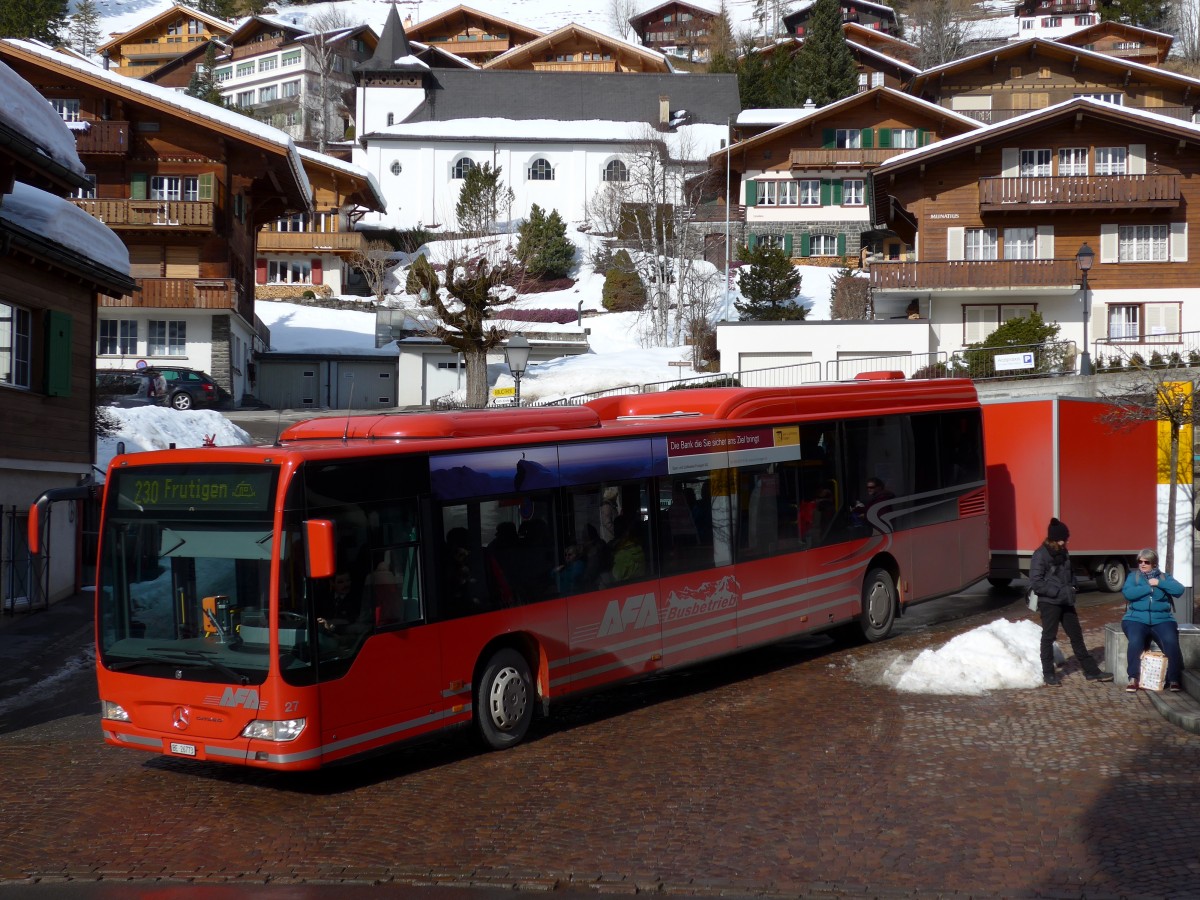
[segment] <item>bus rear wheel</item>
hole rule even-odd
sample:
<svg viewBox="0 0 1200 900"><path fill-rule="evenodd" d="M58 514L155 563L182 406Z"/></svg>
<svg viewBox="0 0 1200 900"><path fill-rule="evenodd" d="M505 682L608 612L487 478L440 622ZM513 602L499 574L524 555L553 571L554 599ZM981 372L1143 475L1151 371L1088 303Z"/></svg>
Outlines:
<svg viewBox="0 0 1200 900"><path fill-rule="evenodd" d="M1120 592L1124 585L1127 574L1125 563L1120 558L1106 558L1098 569L1095 576L1096 585L1100 591L1112 593Z"/></svg>
<svg viewBox="0 0 1200 900"><path fill-rule="evenodd" d="M864 583L862 597L862 612L860 622L863 635L870 642L880 641L888 637L894 625L897 603L897 595L894 581L889 572L881 568L874 568L869 571Z"/></svg>
<svg viewBox="0 0 1200 900"><path fill-rule="evenodd" d="M521 654L510 648L500 650L491 657L483 671L476 689L476 721L482 741L492 749L504 749L515 745L523 739L532 719L534 701L532 680L528 663Z"/></svg>

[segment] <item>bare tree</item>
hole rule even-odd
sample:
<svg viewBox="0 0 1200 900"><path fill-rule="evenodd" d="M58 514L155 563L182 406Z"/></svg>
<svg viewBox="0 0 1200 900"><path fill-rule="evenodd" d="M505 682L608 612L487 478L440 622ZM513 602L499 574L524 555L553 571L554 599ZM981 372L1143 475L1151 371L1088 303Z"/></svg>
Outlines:
<svg viewBox="0 0 1200 900"><path fill-rule="evenodd" d="M1126 359L1127 378L1120 382L1120 390L1098 392L1112 408L1100 418L1115 429L1130 429L1143 422L1166 423L1166 447L1159 446L1160 458L1165 449L1169 468L1169 488L1167 513L1165 571L1172 571L1174 550L1177 534L1177 500L1182 450L1186 449L1186 458L1181 461L1190 468L1192 464L1190 441L1187 448L1181 448L1181 437L1197 419L1192 371L1169 363L1158 366L1150 366L1134 354Z"/></svg>
<svg viewBox="0 0 1200 900"><path fill-rule="evenodd" d="M351 265L363 275L378 304L382 305L386 295L387 279L392 269L397 263L392 246L384 241L372 241L367 243L364 249L356 250L350 259Z"/></svg>
<svg viewBox="0 0 1200 900"><path fill-rule="evenodd" d="M637 13L638 0L610 0L608 12L609 23L616 33L624 40L629 40L634 29L629 20Z"/></svg>
<svg viewBox="0 0 1200 900"><path fill-rule="evenodd" d="M909 20L919 52L916 62L919 68L931 68L967 56L967 40L966 21L972 9L971 0L917 0L909 8Z"/></svg>
<svg viewBox="0 0 1200 900"><path fill-rule="evenodd" d="M1179 0L1171 9L1171 22L1168 30L1176 36L1172 48L1174 58L1188 75L1195 75L1200 63L1200 0Z"/></svg>
<svg viewBox="0 0 1200 900"><path fill-rule="evenodd" d="M351 89L349 43L343 39L345 31L358 26L343 8L331 5L324 11L307 19L306 26L313 34L304 40L311 62L302 96L302 102L310 124L307 134L317 141L319 152L324 153L328 140L340 140L343 134L339 124L340 116L348 112L347 92ZM343 77L338 76L339 71L344 73Z"/></svg>

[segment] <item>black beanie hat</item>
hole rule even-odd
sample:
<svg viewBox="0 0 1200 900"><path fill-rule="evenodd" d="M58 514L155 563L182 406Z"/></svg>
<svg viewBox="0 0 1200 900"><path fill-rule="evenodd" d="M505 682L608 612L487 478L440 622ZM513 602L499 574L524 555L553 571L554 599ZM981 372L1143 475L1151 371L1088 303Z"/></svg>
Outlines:
<svg viewBox="0 0 1200 900"><path fill-rule="evenodd" d="M1048 526L1047 533L1047 539L1055 541L1065 541L1069 540L1070 533L1068 527L1056 518L1052 518Z"/></svg>

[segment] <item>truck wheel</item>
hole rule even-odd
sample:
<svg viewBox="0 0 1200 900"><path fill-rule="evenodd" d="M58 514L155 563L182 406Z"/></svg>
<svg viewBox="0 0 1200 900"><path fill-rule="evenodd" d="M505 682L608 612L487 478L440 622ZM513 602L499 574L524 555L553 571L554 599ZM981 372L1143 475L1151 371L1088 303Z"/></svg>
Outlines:
<svg viewBox="0 0 1200 900"><path fill-rule="evenodd" d="M863 636L870 642L881 641L889 635L894 624L897 604L897 598L895 584L890 574L882 568L876 568L869 571L863 587L862 602L862 611L860 621Z"/></svg>
<svg viewBox="0 0 1200 900"><path fill-rule="evenodd" d="M1106 558L1096 573L1095 579L1098 589L1104 592L1115 593L1122 590L1127 574L1126 564L1120 558Z"/></svg>
<svg viewBox="0 0 1200 900"><path fill-rule="evenodd" d="M480 735L487 747L498 750L516 745L524 738L532 719L534 702L532 680L529 665L521 654L510 648L504 648L491 657L483 671L476 690L475 718Z"/></svg>
<svg viewBox="0 0 1200 900"><path fill-rule="evenodd" d="M1013 579L1009 577L988 577L987 580L989 584L993 587L1001 589L1005 589L1010 586Z"/></svg>

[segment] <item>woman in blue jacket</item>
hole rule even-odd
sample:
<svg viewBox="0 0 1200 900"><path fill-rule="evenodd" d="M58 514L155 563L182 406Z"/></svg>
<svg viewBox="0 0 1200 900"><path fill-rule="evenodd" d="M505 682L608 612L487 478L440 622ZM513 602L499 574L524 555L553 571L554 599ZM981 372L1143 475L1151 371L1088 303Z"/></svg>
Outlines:
<svg viewBox="0 0 1200 900"><path fill-rule="evenodd" d="M1136 692L1139 686L1141 653L1147 648L1151 635L1167 657L1168 663L1166 676L1167 690L1175 692L1180 691L1183 665L1177 626L1173 610L1173 599L1183 593L1184 587L1169 574L1161 572L1158 567L1159 557L1154 549L1144 549L1138 555L1136 572L1126 579L1123 592L1128 604L1122 623L1122 628L1128 639L1127 671L1130 679L1126 691Z"/></svg>

